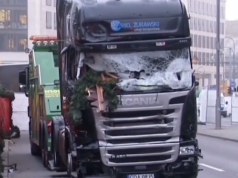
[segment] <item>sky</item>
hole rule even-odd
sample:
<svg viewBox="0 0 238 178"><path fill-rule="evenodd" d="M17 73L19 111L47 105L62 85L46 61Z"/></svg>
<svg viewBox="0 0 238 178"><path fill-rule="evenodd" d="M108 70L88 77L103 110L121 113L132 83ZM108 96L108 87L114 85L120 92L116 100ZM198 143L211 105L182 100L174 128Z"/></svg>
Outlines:
<svg viewBox="0 0 238 178"><path fill-rule="evenodd" d="M226 5L226 19L229 20L238 20L238 14L237 10L238 4L238 0L227 0Z"/></svg>

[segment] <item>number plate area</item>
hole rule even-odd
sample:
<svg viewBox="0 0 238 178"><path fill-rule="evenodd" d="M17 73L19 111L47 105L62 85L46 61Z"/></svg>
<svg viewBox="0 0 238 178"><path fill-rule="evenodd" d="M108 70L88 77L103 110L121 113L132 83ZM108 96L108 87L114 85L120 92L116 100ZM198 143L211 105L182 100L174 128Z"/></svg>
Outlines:
<svg viewBox="0 0 238 178"><path fill-rule="evenodd" d="M154 174L133 174L131 175L127 175L127 178L155 178Z"/></svg>

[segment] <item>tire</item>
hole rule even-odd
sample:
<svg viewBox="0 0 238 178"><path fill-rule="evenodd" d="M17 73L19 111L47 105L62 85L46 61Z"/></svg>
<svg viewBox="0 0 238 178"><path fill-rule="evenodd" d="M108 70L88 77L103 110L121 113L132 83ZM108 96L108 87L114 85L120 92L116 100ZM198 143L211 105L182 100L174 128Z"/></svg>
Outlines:
<svg viewBox="0 0 238 178"><path fill-rule="evenodd" d="M31 153L33 156L40 156L41 154L40 147L31 141L30 143Z"/></svg>

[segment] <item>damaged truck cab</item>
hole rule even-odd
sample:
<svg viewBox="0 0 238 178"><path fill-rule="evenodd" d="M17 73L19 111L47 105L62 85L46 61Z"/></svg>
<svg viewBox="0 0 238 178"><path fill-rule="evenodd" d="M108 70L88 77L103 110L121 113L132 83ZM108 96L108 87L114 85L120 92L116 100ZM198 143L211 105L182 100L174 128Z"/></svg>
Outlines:
<svg viewBox="0 0 238 178"><path fill-rule="evenodd" d="M193 74L190 49L191 43L188 14L184 5L180 0L157 0L153 1L129 0L58 0L56 7L58 46L58 58L60 81L61 108L62 116L52 117L52 131L56 137L52 139L52 145L55 167L65 167L69 176L80 177L115 177L138 178L196 178L199 170L198 161L201 154L196 137L197 129L197 121L195 87L195 78Z"/></svg>

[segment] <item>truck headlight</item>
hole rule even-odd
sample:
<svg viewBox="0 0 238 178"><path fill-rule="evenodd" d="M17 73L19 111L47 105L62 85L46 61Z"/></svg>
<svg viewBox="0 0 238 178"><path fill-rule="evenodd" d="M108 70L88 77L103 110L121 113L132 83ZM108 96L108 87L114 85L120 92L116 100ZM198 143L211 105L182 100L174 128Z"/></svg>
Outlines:
<svg viewBox="0 0 238 178"><path fill-rule="evenodd" d="M180 153L178 154L183 155L190 155L194 154L195 150L195 147L193 146L182 146L184 147L180 147Z"/></svg>

